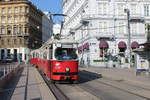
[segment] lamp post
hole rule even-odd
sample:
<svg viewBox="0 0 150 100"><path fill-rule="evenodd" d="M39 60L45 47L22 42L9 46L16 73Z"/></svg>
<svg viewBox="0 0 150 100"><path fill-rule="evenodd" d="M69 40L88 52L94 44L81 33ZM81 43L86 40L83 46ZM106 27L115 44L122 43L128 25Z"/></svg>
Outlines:
<svg viewBox="0 0 150 100"><path fill-rule="evenodd" d="M131 67L131 39L130 26L130 13L129 9L124 9L125 13L127 13L127 23L128 29L127 27L128 33L128 49L129 57L128 55L129 63L129 67Z"/></svg>
<svg viewBox="0 0 150 100"><path fill-rule="evenodd" d="M81 30L82 32L81 31L82 37L82 41L81 42L82 46L82 50L81 61L83 64L83 54L84 50L83 45L84 42L83 42L83 26L88 26L89 22L90 21L85 20L81 20L81 22L80 22L82 25L81 29L82 28ZM88 58L89 58L89 57L88 56Z"/></svg>

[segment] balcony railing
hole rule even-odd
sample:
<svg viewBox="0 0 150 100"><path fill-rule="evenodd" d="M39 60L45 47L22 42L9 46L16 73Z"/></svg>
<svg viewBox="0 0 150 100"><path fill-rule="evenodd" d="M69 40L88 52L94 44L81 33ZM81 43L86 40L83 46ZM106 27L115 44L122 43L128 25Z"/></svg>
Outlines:
<svg viewBox="0 0 150 100"><path fill-rule="evenodd" d="M83 15L82 18L84 20L98 19L101 19L99 18L104 19L113 19L113 15L107 14L85 14L87 15Z"/></svg>
<svg viewBox="0 0 150 100"><path fill-rule="evenodd" d="M133 22L144 22L144 15L138 14L131 14L130 17L131 17L130 21Z"/></svg>
<svg viewBox="0 0 150 100"><path fill-rule="evenodd" d="M115 16L111 14L87 14L82 16L82 20L86 20L99 19L115 19L113 18L118 19L126 19L127 17L127 15L126 14L120 15L115 15ZM140 14L139 14L130 14L130 21L133 22L144 22L144 18L145 20L144 15Z"/></svg>
<svg viewBox="0 0 150 100"><path fill-rule="evenodd" d="M29 33L16 33L14 34L0 34L0 36L29 36Z"/></svg>
<svg viewBox="0 0 150 100"><path fill-rule="evenodd" d="M98 33L100 34L95 34L95 37L98 39L113 39L114 37L114 35L110 33Z"/></svg>

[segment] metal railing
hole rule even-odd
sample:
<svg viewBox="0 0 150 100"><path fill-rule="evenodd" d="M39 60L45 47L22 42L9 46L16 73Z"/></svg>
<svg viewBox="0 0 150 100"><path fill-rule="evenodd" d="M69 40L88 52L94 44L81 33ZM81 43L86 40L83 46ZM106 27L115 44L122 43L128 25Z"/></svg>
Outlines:
<svg viewBox="0 0 150 100"><path fill-rule="evenodd" d="M5 76L17 68L19 64L17 63L4 63L6 64L1 63L0 66L0 79L4 78Z"/></svg>

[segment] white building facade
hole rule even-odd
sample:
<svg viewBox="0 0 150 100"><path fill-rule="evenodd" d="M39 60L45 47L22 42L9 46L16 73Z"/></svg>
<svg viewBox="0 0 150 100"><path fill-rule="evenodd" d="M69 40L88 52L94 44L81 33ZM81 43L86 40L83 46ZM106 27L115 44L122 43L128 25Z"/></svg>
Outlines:
<svg viewBox="0 0 150 100"><path fill-rule="evenodd" d="M61 25L59 24L54 24L53 27L53 31L54 35L61 33L60 32Z"/></svg>
<svg viewBox="0 0 150 100"><path fill-rule="evenodd" d="M62 4L63 6L63 13L68 16L66 17L65 18L64 29L63 34L66 35L70 34L75 40L79 41L79 54L80 64L95 66L100 66L104 67L107 61L111 59L114 62L119 63L122 68L121 63L128 63L129 53L129 38L127 18L127 13L123 10L125 9L129 9L130 13L130 24L131 40L130 44L132 50L136 48L138 48L139 44L144 43L147 41L147 33L145 29L146 28L146 24L149 23L150 19L150 1L148 0L63 0ZM134 59L134 55L132 52L132 59Z"/></svg>
<svg viewBox="0 0 150 100"><path fill-rule="evenodd" d="M51 13L49 12L44 12L44 15L42 17L42 42L44 43L45 42L52 36L53 32L53 21L51 15Z"/></svg>

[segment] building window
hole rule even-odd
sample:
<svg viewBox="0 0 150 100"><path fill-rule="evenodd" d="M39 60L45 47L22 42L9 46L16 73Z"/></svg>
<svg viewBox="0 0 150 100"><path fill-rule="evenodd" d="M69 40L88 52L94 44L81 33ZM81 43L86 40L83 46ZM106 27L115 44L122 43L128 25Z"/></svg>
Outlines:
<svg viewBox="0 0 150 100"><path fill-rule="evenodd" d="M134 23L132 24L131 25L131 33L133 34L137 34L137 25L138 24Z"/></svg>
<svg viewBox="0 0 150 100"><path fill-rule="evenodd" d="M7 44L10 45L10 41L11 40L7 39Z"/></svg>
<svg viewBox="0 0 150 100"><path fill-rule="evenodd" d="M15 7L14 9L15 13L18 13L19 9L18 11L18 7Z"/></svg>
<svg viewBox="0 0 150 100"><path fill-rule="evenodd" d="M144 5L144 14L145 16L149 16L150 14L150 9L149 5Z"/></svg>
<svg viewBox="0 0 150 100"><path fill-rule="evenodd" d="M12 17L8 17L8 23L12 23Z"/></svg>
<svg viewBox="0 0 150 100"><path fill-rule="evenodd" d="M98 14L102 15L106 15L107 13L108 8L108 4L104 3L98 3Z"/></svg>
<svg viewBox="0 0 150 100"><path fill-rule="evenodd" d="M119 22L117 28L118 26L118 33L120 34L124 34L125 32L125 26L124 22Z"/></svg>
<svg viewBox="0 0 150 100"><path fill-rule="evenodd" d="M28 13L29 13L29 7L25 7L25 12Z"/></svg>
<svg viewBox="0 0 150 100"><path fill-rule="evenodd" d="M25 27L25 33L28 33L28 27Z"/></svg>
<svg viewBox="0 0 150 100"><path fill-rule="evenodd" d="M3 7L1 13L3 14L7 13L5 11L5 7L4 9Z"/></svg>
<svg viewBox="0 0 150 100"><path fill-rule="evenodd" d="M1 45L4 45L4 40L2 39L1 41Z"/></svg>
<svg viewBox="0 0 150 100"><path fill-rule="evenodd" d="M22 24L19 28L19 31L22 35L23 31L23 28Z"/></svg>
<svg viewBox="0 0 150 100"><path fill-rule="evenodd" d="M17 31L17 26L14 26L14 34L17 34L18 30Z"/></svg>
<svg viewBox="0 0 150 100"><path fill-rule="evenodd" d="M8 14L10 14L12 12L10 7L9 9L8 7Z"/></svg>
<svg viewBox="0 0 150 100"><path fill-rule="evenodd" d="M5 28L3 26L1 29L1 34L5 34Z"/></svg>
<svg viewBox="0 0 150 100"><path fill-rule="evenodd" d="M25 12L25 7L20 7L21 12Z"/></svg>
<svg viewBox="0 0 150 100"><path fill-rule="evenodd" d="M20 16L20 22L24 22L24 16Z"/></svg>
<svg viewBox="0 0 150 100"><path fill-rule="evenodd" d="M18 44L17 43L17 40L15 38L14 40L14 45Z"/></svg>
<svg viewBox="0 0 150 100"><path fill-rule="evenodd" d="M17 23L19 18L17 17L19 16L15 16L14 21L16 23Z"/></svg>
<svg viewBox="0 0 150 100"><path fill-rule="evenodd" d="M1 23L5 23L6 19L6 17L2 16L1 19Z"/></svg>
<svg viewBox="0 0 150 100"><path fill-rule="evenodd" d="M135 15L136 13L137 15L137 5L135 4L131 4L131 14Z"/></svg>
<svg viewBox="0 0 150 100"><path fill-rule="evenodd" d="M105 33L109 32L108 31L108 26L107 22L99 22L99 30L100 28L99 32L102 33L104 32Z"/></svg>
<svg viewBox="0 0 150 100"><path fill-rule="evenodd" d="M21 46L23 44L23 40L21 39L19 41Z"/></svg>
<svg viewBox="0 0 150 100"><path fill-rule="evenodd" d="M7 34L10 35L11 33L12 28L10 27L8 27L7 30Z"/></svg>
<svg viewBox="0 0 150 100"><path fill-rule="evenodd" d="M118 9L118 15L124 15L125 13L124 12L124 8L125 4L118 4L117 8L118 7L117 11Z"/></svg>

